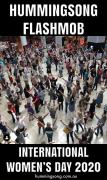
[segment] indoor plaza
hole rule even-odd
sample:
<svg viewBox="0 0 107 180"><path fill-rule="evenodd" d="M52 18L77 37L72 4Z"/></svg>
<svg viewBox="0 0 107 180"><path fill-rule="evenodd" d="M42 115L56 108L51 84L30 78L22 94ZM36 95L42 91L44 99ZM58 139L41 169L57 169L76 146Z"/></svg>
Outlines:
<svg viewBox="0 0 107 180"><path fill-rule="evenodd" d="M59 36L0 36L0 143L3 144L107 144L107 121L106 123L107 115L107 51L106 36L65 36L67 37Z"/></svg>

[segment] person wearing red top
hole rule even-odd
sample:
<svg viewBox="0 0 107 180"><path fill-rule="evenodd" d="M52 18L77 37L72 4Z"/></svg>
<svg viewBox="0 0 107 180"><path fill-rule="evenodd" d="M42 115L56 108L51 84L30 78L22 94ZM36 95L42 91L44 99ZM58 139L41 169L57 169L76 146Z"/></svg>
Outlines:
<svg viewBox="0 0 107 180"><path fill-rule="evenodd" d="M101 79L102 73L103 73L101 68L99 67L98 66L97 75L98 75L99 83L101 83Z"/></svg>
<svg viewBox="0 0 107 180"><path fill-rule="evenodd" d="M37 119L38 124L37 122L38 128L38 133L40 136L41 129L42 127L43 131L43 134L45 134L45 124L44 120L48 115L50 113L45 114L47 115L36 117L37 116L33 116Z"/></svg>
<svg viewBox="0 0 107 180"><path fill-rule="evenodd" d="M66 68L68 72L69 73L71 69L72 69L71 64L70 62L66 62Z"/></svg>
<svg viewBox="0 0 107 180"><path fill-rule="evenodd" d="M11 114L13 122L14 124L16 120L16 112L15 107L12 103L8 102L8 113Z"/></svg>
<svg viewBox="0 0 107 180"><path fill-rule="evenodd" d="M39 111L40 99L38 95L36 93L33 98L33 102L35 106L35 109L36 113L39 113Z"/></svg>

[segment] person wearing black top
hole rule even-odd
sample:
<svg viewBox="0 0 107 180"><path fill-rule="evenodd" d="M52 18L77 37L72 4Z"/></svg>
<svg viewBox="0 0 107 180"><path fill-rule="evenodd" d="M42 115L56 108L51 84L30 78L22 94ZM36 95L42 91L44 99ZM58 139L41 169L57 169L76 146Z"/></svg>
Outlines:
<svg viewBox="0 0 107 180"><path fill-rule="evenodd" d="M93 119L95 111L96 104L96 100L94 98L93 101L90 105L89 111L89 115L92 120Z"/></svg>
<svg viewBox="0 0 107 180"><path fill-rule="evenodd" d="M96 75L94 81L93 90L97 90L97 86L98 86L99 79L98 75Z"/></svg>
<svg viewBox="0 0 107 180"><path fill-rule="evenodd" d="M61 85L60 83L58 90L56 91L59 93L64 93L64 89Z"/></svg>
<svg viewBox="0 0 107 180"><path fill-rule="evenodd" d="M58 99L59 109L60 112L61 107L63 111L63 100L64 102L63 94L59 93L57 95Z"/></svg>
<svg viewBox="0 0 107 180"><path fill-rule="evenodd" d="M3 136L4 141L6 136L7 138L7 136L10 137L10 134L7 127L6 128L6 124L1 120L1 114L0 117L0 131L1 129Z"/></svg>
<svg viewBox="0 0 107 180"><path fill-rule="evenodd" d="M14 103L15 105L16 115L20 115L20 110L19 112L20 104L19 99L17 98Z"/></svg>
<svg viewBox="0 0 107 180"><path fill-rule="evenodd" d="M51 80L50 78L51 86L54 90L56 87L56 83L58 79L57 77L56 80L53 76Z"/></svg>
<svg viewBox="0 0 107 180"><path fill-rule="evenodd" d="M30 96L31 98L30 89L30 88L28 84L27 84L24 89L25 98L27 99L27 103L31 102Z"/></svg>
<svg viewBox="0 0 107 180"><path fill-rule="evenodd" d="M85 133L83 133L81 138L79 137L78 136L74 131L74 134L76 138L79 142L79 144L89 144L87 140L87 134Z"/></svg>
<svg viewBox="0 0 107 180"><path fill-rule="evenodd" d="M45 132L47 136L48 140L48 143L51 143L53 139L53 128L52 128L50 123L47 123L47 127L45 128Z"/></svg>
<svg viewBox="0 0 107 180"><path fill-rule="evenodd" d="M51 71L51 64L48 64L47 67L47 74L52 74Z"/></svg>

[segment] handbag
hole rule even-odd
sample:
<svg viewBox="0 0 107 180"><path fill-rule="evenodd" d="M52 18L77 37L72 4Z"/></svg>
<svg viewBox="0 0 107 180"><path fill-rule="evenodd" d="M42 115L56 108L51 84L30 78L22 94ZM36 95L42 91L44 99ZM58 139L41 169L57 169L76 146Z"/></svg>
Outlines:
<svg viewBox="0 0 107 180"><path fill-rule="evenodd" d="M65 134L69 134L71 131L71 129L67 127L66 126L63 130Z"/></svg>

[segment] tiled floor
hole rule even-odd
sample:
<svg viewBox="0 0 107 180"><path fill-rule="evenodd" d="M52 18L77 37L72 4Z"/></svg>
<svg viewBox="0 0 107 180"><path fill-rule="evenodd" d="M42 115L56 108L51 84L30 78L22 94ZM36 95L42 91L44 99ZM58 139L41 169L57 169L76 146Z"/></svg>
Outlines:
<svg viewBox="0 0 107 180"><path fill-rule="evenodd" d="M27 113L24 107L24 106L26 103L24 99L20 108L21 116L25 116L24 120L27 128L28 137L24 138L26 139L26 143L31 144L39 144L43 141L45 141L47 144L47 137L42 135L42 131L40 136L39 134L38 136L38 130L36 118L34 121L30 122L29 122ZM66 124L69 120L69 116L70 118L69 112L67 115L63 112L65 111L57 111L57 123L56 121L57 128L54 132L53 141L53 143L60 144L66 144L66 135L63 131L64 126L62 125L60 121L62 119ZM7 100L5 96L5 91L4 93L3 91L2 96L0 103L0 113L2 114L2 118L6 121L7 121L8 125L13 129L17 126L12 123L11 117L7 112ZM104 128L104 136L102 137L96 137L96 135L95 134L92 143L97 144L106 144L107 142L107 136L106 132L107 128L107 122ZM103 109L105 103L106 105L107 101L107 88L104 93L104 101L100 109L98 108L96 108L96 112L99 117L101 116ZM42 107L39 114L41 115L45 115L48 111L47 107L45 106L43 107ZM89 121L88 123L88 127L89 126L95 127L97 123L96 117L95 119L94 117L93 121ZM65 88L65 94L66 92L66 86L65 81L60 78L58 78L58 82L56 83L61 83ZM55 67L56 66L52 65L52 74L56 77L58 76L58 72L56 72ZM52 120L49 114L45 119L45 122L51 122L52 124ZM44 74L46 74L46 63L45 65L44 61L42 65ZM96 91L93 91L91 97L91 99L96 96ZM45 101L49 102L48 92L46 92L46 96ZM67 79L67 72L65 68L64 73L64 78ZM13 132L11 135L12 140L14 140L16 138ZM102 87L98 87L98 92L101 88ZM82 85L83 81L81 79L81 87ZM5 75L7 79L7 75L5 71ZM79 132L80 137L81 136L81 132ZM77 143L77 141L75 138L75 143ZM72 143L71 141L70 139L70 143ZM78 104L78 99L77 102ZM57 106L57 101L56 104ZM90 99L90 103L91 101ZM22 80L23 82L23 79Z"/></svg>

